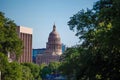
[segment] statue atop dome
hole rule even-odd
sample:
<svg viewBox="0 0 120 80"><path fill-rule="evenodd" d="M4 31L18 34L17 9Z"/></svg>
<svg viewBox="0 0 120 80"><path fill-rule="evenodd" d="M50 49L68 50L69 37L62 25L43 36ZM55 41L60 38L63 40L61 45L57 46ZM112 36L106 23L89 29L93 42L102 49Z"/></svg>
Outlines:
<svg viewBox="0 0 120 80"><path fill-rule="evenodd" d="M56 27L54 23L53 27L53 31L56 31Z"/></svg>

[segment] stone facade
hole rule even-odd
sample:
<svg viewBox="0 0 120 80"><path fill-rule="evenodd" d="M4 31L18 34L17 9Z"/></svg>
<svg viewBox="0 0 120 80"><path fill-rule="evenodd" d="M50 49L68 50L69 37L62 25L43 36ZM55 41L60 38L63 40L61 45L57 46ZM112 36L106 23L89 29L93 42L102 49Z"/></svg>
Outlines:
<svg viewBox="0 0 120 80"><path fill-rule="evenodd" d="M45 63L48 64L53 61L59 61L60 56L62 53L62 51L61 46L62 46L60 37L57 31L56 32L56 27L57 26L53 25L53 29L51 33L49 35L48 42L46 44L46 49L45 53L37 55L36 59L36 63L39 64Z"/></svg>
<svg viewBox="0 0 120 80"><path fill-rule="evenodd" d="M17 32L19 37L23 42L23 47L24 45L23 51L18 61L18 62L22 63L27 62L32 62L32 29L30 28L19 26L17 28Z"/></svg>
<svg viewBox="0 0 120 80"><path fill-rule="evenodd" d="M20 39L22 40L23 46L22 52L18 60L19 63L32 62L32 29L30 28L25 27L21 26L18 26L17 29L16 27L17 33ZM8 54L9 62L11 62L15 60L16 59L16 55L12 53L11 55L8 51Z"/></svg>

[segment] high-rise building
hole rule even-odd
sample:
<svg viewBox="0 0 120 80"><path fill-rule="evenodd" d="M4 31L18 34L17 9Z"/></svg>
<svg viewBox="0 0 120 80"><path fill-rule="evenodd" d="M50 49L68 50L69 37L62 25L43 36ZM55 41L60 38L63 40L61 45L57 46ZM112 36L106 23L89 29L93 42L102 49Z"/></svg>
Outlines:
<svg viewBox="0 0 120 80"><path fill-rule="evenodd" d="M17 32L19 37L23 42L23 50L21 55L18 61L21 63L26 62L32 62L32 29L31 28L21 27L23 26L18 26L17 28Z"/></svg>
<svg viewBox="0 0 120 80"><path fill-rule="evenodd" d="M62 51L61 46L62 46L60 37L57 31L56 32L56 27L57 26L53 25L53 29L51 33L49 34L48 41L46 44L46 48L45 53L41 54L38 54L36 58L36 63L39 64L45 63L48 64L51 62L55 61L59 61L60 55L61 57Z"/></svg>

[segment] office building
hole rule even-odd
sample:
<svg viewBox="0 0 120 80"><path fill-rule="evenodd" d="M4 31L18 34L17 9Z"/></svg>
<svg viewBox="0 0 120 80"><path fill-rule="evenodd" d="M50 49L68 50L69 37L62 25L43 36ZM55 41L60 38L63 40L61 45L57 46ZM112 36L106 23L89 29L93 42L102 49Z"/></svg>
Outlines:
<svg viewBox="0 0 120 80"><path fill-rule="evenodd" d="M26 62L32 62L32 29L30 28L19 26L17 28L17 32L19 37L23 42L23 48L21 56L20 56L18 61L21 63Z"/></svg>

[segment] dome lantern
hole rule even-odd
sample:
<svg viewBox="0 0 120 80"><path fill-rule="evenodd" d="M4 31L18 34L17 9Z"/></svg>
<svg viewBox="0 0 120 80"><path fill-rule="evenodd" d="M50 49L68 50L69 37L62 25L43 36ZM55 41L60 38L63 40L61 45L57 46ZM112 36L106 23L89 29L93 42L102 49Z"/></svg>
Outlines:
<svg viewBox="0 0 120 80"><path fill-rule="evenodd" d="M54 23L53 27L53 31L56 31L56 27Z"/></svg>

